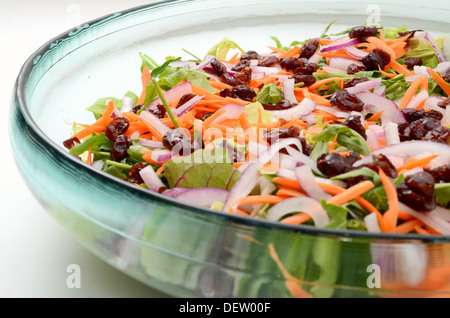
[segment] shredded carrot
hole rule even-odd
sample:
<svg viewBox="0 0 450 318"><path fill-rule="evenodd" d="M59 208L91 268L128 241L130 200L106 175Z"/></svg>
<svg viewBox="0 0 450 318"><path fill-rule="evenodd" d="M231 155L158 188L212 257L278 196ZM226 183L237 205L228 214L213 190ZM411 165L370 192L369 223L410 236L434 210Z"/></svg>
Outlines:
<svg viewBox="0 0 450 318"><path fill-rule="evenodd" d="M384 228L380 228L384 232L392 232L395 228L397 224L399 212L398 205L398 198L396 189L394 185L391 181L381 169L379 169L379 175L382 183L385 189L387 196L389 205L389 209L385 212L383 216L383 220Z"/></svg>
<svg viewBox="0 0 450 318"><path fill-rule="evenodd" d="M350 201L356 198L369 190L374 187L374 185L371 181L367 181L361 182L347 189L343 192L338 194L331 198L326 201L330 204L341 205Z"/></svg>
<svg viewBox="0 0 450 318"><path fill-rule="evenodd" d="M286 196L296 197L301 196L306 196L304 193L294 190L286 188L280 187L278 191L277 190L277 195Z"/></svg>
<svg viewBox="0 0 450 318"><path fill-rule="evenodd" d="M377 121L381 116L384 112L385 111L380 111L380 112L373 114L371 117L367 118L367 121Z"/></svg>
<svg viewBox="0 0 450 318"><path fill-rule="evenodd" d="M432 77L436 82L449 97L450 95L450 85L430 67L429 66L428 71Z"/></svg>
<svg viewBox="0 0 450 318"><path fill-rule="evenodd" d="M394 77L398 75L394 73L389 73L382 70L380 66L378 66L379 71L385 76L389 78L394 78Z"/></svg>
<svg viewBox="0 0 450 318"><path fill-rule="evenodd" d="M282 197L275 195L252 195L244 198L239 201L239 204L243 205L244 204L257 204L261 203L265 204L267 203L272 204L276 204L282 201Z"/></svg>
<svg viewBox="0 0 450 318"><path fill-rule="evenodd" d="M310 91L315 90L319 88L324 85L334 81L339 81L343 82L343 79L339 77L331 77L333 78L329 78L318 81L311 85L309 88Z"/></svg>
<svg viewBox="0 0 450 318"><path fill-rule="evenodd" d="M395 60L396 58L396 57L395 53L391 47L387 45L384 41L376 37L369 37L365 40L377 48L383 49L385 51L389 54L390 54L392 60Z"/></svg>
<svg viewBox="0 0 450 318"><path fill-rule="evenodd" d="M305 222L311 219L311 217L309 214L305 213L301 213L291 216L285 218L280 221L281 223L292 224L300 224Z"/></svg>
<svg viewBox="0 0 450 318"><path fill-rule="evenodd" d="M425 167L435 158L439 156L438 154L436 155L434 155L428 156L424 158L419 159L413 158L408 159L405 163L405 164L398 168L397 171L408 170L418 167Z"/></svg>
<svg viewBox="0 0 450 318"><path fill-rule="evenodd" d="M387 64L387 68L391 68L395 71L400 74L404 74L406 76L404 77L412 76L413 74L412 72L407 69L407 68L396 61L392 59L388 65Z"/></svg>
<svg viewBox="0 0 450 318"><path fill-rule="evenodd" d="M91 132L95 132L99 133L103 131L112 119L111 116L113 114L115 107L115 105L113 101L108 101L106 109L101 118L98 119L94 124L90 125L90 129L88 124L87 127L82 130L73 136L71 137L75 137L81 140L87 137L93 133Z"/></svg>
<svg viewBox="0 0 450 318"><path fill-rule="evenodd" d="M92 144L91 144L88 151L87 159L87 163L88 165L92 165Z"/></svg>
<svg viewBox="0 0 450 318"><path fill-rule="evenodd" d="M289 179L280 177L276 177L271 180L275 183L291 189L299 191L303 191L302 190L297 180Z"/></svg>
<svg viewBox="0 0 450 318"><path fill-rule="evenodd" d="M143 104L145 100L146 96L146 89L149 84L150 84L151 80L151 74L147 67L148 66L144 66L142 71L141 80L143 89L141 94L137 102L137 105Z"/></svg>
<svg viewBox="0 0 450 318"><path fill-rule="evenodd" d="M403 234L411 232L415 229L416 226L420 226L424 224L420 221L416 219L412 219L412 220L407 221L400 225L394 228L393 232L399 234Z"/></svg>
<svg viewBox="0 0 450 318"><path fill-rule="evenodd" d="M408 104L414 96L417 90L421 84L424 79L424 76L419 76L413 81L408 89L405 94L399 106L399 109L403 109L407 107Z"/></svg>
<svg viewBox="0 0 450 318"><path fill-rule="evenodd" d="M414 229L418 234L425 235L429 235L430 233L430 232L423 228L422 227L421 225L416 225L414 228Z"/></svg>

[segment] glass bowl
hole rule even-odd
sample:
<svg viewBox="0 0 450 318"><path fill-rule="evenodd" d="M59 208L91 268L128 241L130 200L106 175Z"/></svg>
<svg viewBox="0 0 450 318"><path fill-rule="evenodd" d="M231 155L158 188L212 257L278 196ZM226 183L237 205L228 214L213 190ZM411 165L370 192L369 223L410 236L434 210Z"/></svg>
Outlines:
<svg viewBox="0 0 450 318"><path fill-rule="evenodd" d="M10 137L15 160L24 179L36 197L62 226L98 257L138 280L173 296L186 297L437 297L450 295L450 237L409 235L371 234L353 231L319 229L307 226L292 226L218 212L183 203L136 187L97 170L68 154L61 142L73 133L68 122L90 123L94 120L84 108L100 97L109 96L121 97L128 89L140 91L140 51L161 62L168 55L182 55L183 48L200 55L224 37L230 37L245 49L264 52L271 43L270 36L276 36L284 43L320 35L323 29L334 19L339 18L331 31L366 23L367 19L380 17L383 25L393 27L407 25L409 29L426 29L439 37L450 30L448 1L435 1L431 4L408 1L378 1L379 5L372 5L370 1L298 1L181 0L160 3L128 10L94 20L69 31L46 43L26 61L17 79L10 112Z"/></svg>

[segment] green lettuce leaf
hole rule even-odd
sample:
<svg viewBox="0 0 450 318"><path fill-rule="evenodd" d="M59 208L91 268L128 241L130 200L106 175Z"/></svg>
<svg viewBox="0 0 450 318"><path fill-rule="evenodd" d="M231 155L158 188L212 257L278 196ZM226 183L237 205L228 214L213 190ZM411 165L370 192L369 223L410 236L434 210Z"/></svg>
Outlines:
<svg viewBox="0 0 450 318"><path fill-rule="evenodd" d="M324 129L318 134L312 137L313 140L319 142L321 141L326 142L331 142L335 137L338 144L345 147L350 150L353 150L365 156L369 156L371 153L369 147L363 137L355 131L346 126L335 124L337 125L326 125Z"/></svg>
<svg viewBox="0 0 450 318"><path fill-rule="evenodd" d="M448 207L447 206L450 201L450 183L436 183L434 189L434 195L436 196L436 200L438 204L444 207Z"/></svg>
<svg viewBox="0 0 450 318"><path fill-rule="evenodd" d="M259 102L263 104L276 104L282 101L283 99L283 94L281 88L278 87L274 84L265 84L261 90L258 93L256 97L255 101Z"/></svg>
<svg viewBox="0 0 450 318"><path fill-rule="evenodd" d="M249 104L245 106L244 111L248 116L247 118L249 122L249 123L253 124L258 122L259 112L259 110L261 110L261 114L262 122L264 123L268 123L273 121L274 119L273 115L269 112L265 110L260 102L255 102Z"/></svg>
<svg viewBox="0 0 450 318"><path fill-rule="evenodd" d="M86 108L87 111L91 111L94 115L96 120L102 117L102 112L106 111L106 104L108 100L112 100L115 104L116 107L120 110L122 106L122 100L112 97L106 97L96 100L94 104Z"/></svg>
<svg viewBox="0 0 450 318"><path fill-rule="evenodd" d="M348 178L356 177L361 176L365 176L367 177L376 185L380 184L381 180L379 176L376 172L369 168L365 167L358 169L330 178L333 180L344 180Z"/></svg>
<svg viewBox="0 0 450 318"><path fill-rule="evenodd" d="M212 93L215 93L215 91L210 84L205 74L197 70L192 70L180 67L178 68L168 66L164 71L164 72L160 74L158 83L162 89L167 90L175 86L181 82L186 79L188 81Z"/></svg>
<svg viewBox="0 0 450 318"><path fill-rule="evenodd" d="M239 47L239 45L235 42L225 37L222 41L213 46L207 53L207 55L211 55L215 56L220 60L225 60L230 49L237 49L243 53L245 53L245 51Z"/></svg>
<svg viewBox="0 0 450 318"><path fill-rule="evenodd" d="M324 210L329 214L330 218L330 223L325 226L325 228L345 229L346 228L347 220L347 209L344 207L332 204L328 204L325 199L321 199L321 204Z"/></svg>
<svg viewBox="0 0 450 318"><path fill-rule="evenodd" d="M389 28L385 28L384 31L384 35L386 39L397 39L399 36L399 32L404 32L408 31L407 27L406 26L402 26L402 27L395 29Z"/></svg>
<svg viewBox="0 0 450 318"><path fill-rule="evenodd" d="M158 67L159 67L159 64L155 62L152 58L142 53L139 53L140 56L142 61L140 70L141 72L141 74L145 66L147 66L148 70L152 71Z"/></svg>
<svg viewBox="0 0 450 318"><path fill-rule="evenodd" d="M92 150L94 150L105 144L109 146L110 147L112 146L112 142L108 139L104 133L100 133L102 134L95 135L88 137L85 141L80 144L76 145L69 150L69 153L72 155L78 156L89 150L89 149L92 145Z"/></svg>
<svg viewBox="0 0 450 318"><path fill-rule="evenodd" d="M399 59L397 59L398 62L403 64L405 59L409 57L414 57L418 58L422 60L424 66L435 68L439 63L439 59L434 49L426 39L422 38L413 38L408 41L409 43L409 48L411 51L406 54Z"/></svg>
<svg viewBox="0 0 450 318"><path fill-rule="evenodd" d="M218 148L210 151L206 150L198 150L189 156L173 159L164 164L164 171L163 175L167 181L170 188L179 187L199 188L212 187L216 187L226 189L230 189L239 177L240 173L230 162L228 151L223 148Z"/></svg>

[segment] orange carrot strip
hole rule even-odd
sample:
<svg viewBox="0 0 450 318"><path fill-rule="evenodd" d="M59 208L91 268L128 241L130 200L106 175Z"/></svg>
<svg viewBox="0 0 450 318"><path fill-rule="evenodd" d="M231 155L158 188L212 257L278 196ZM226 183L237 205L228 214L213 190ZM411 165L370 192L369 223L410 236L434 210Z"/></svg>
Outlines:
<svg viewBox="0 0 450 318"><path fill-rule="evenodd" d="M92 144L91 144L88 151L87 159L87 163L88 165L92 165Z"/></svg>
<svg viewBox="0 0 450 318"><path fill-rule="evenodd" d="M428 165L433 159L439 156L439 154L435 154L437 155L433 155L423 158L419 159L413 158L408 159L405 163L405 164L398 168L398 171L407 170L409 170L418 167L424 167Z"/></svg>
<svg viewBox="0 0 450 318"><path fill-rule="evenodd" d="M279 57L280 58L293 57L301 52L301 47L297 46L295 46L289 50L282 53L281 54Z"/></svg>
<svg viewBox="0 0 450 318"><path fill-rule="evenodd" d="M123 115L122 116L126 117L131 121L136 121L141 122L158 141L162 141L162 137L163 137L155 128L146 121L144 120L139 116L138 115L131 112L125 112L121 114Z"/></svg>
<svg viewBox="0 0 450 318"><path fill-rule="evenodd" d="M156 174L161 175L162 174L164 170L164 166L162 165L157 169Z"/></svg>
<svg viewBox="0 0 450 318"><path fill-rule="evenodd" d="M366 120L369 121L376 121L380 118L384 111L380 111L380 112L374 114Z"/></svg>
<svg viewBox="0 0 450 318"><path fill-rule="evenodd" d="M315 90L319 88L324 85L334 81L339 80L343 81L343 79L339 77L331 77L333 78L324 79L316 82L309 87L309 90Z"/></svg>
<svg viewBox="0 0 450 318"><path fill-rule="evenodd" d="M151 78L151 74L147 67L148 66L144 66L142 71L141 80L143 89L139 99L138 98L137 105L143 104L145 100L146 94L146 89L149 84L150 84Z"/></svg>
<svg viewBox="0 0 450 318"><path fill-rule="evenodd" d="M394 73L389 73L382 70L380 66L378 66L379 71L385 76L389 78L393 78L394 77L398 75Z"/></svg>
<svg viewBox="0 0 450 318"><path fill-rule="evenodd" d="M252 195L244 198L240 200L239 204L258 204L260 203L265 204L267 203L272 204L276 204L284 200L280 197L276 195Z"/></svg>
<svg viewBox="0 0 450 318"><path fill-rule="evenodd" d="M311 219L311 217L309 214L305 213L301 213L291 216L285 218L280 221L281 223L292 224L300 224L305 222Z"/></svg>
<svg viewBox="0 0 450 318"><path fill-rule="evenodd" d="M380 39L376 37L369 37L365 40L371 44L378 48L380 48L390 54L392 60L395 60L396 58L395 52L394 52L392 48L388 46L385 42Z"/></svg>
<svg viewBox="0 0 450 318"><path fill-rule="evenodd" d="M91 127L95 127L93 130L98 133L105 129L106 127L112 119L111 116L114 111L115 107L115 105L113 101L108 101L106 109L101 118L98 119L94 124L90 126ZM87 128L89 127L88 126L73 136L73 137L77 137L80 140L85 138L92 134L92 129Z"/></svg>
<svg viewBox="0 0 450 318"><path fill-rule="evenodd" d="M387 68L391 68L395 71L400 74L404 74L405 76L406 77L411 76L414 74L410 71L404 66L399 63L393 59L392 59L390 63L387 66Z"/></svg>
<svg viewBox="0 0 450 318"><path fill-rule="evenodd" d="M397 224L398 220L399 211L398 206L398 198L396 189L394 185L384 172L380 168L379 174L381 181L385 189L387 196L389 205L389 209L385 212L383 216L383 220L384 228L380 228L384 232L392 232L395 228Z"/></svg>
<svg viewBox="0 0 450 318"><path fill-rule="evenodd" d="M281 185L285 187L299 191L303 191L302 190L297 180L284 178L280 177L276 177L271 180L275 183Z"/></svg>
<svg viewBox="0 0 450 318"><path fill-rule="evenodd" d="M285 50L274 47L268 46L266 46L274 52L277 53L283 53L281 54L288 52Z"/></svg>
<svg viewBox="0 0 450 318"><path fill-rule="evenodd" d="M212 115L203 121L203 125L204 127L208 127L213 121L221 115L225 113L226 111L227 110L221 109L217 111Z"/></svg>
<svg viewBox="0 0 450 318"><path fill-rule="evenodd" d="M424 79L424 76L419 76L413 81L408 89L405 94L399 106L399 109L405 109L408 104L414 96L417 90Z"/></svg>
<svg viewBox="0 0 450 318"><path fill-rule="evenodd" d="M401 220L406 221L414 219L414 217L401 211L399 211L399 217L397 217Z"/></svg>
<svg viewBox="0 0 450 318"><path fill-rule="evenodd" d="M330 204L341 205L354 199L369 190L374 187L374 184L370 181L366 181L359 183L347 189L343 192L327 200L327 204L328 202Z"/></svg>
<svg viewBox="0 0 450 318"><path fill-rule="evenodd" d="M209 82L213 88L216 88L220 90L228 88L232 88L233 87L227 84L213 79L209 79Z"/></svg>
<svg viewBox="0 0 450 318"><path fill-rule="evenodd" d="M423 224L422 222L416 219L412 219L412 220L407 221L400 225L396 227L393 231L395 233L399 234L403 234L408 233L414 230L415 227Z"/></svg>
<svg viewBox="0 0 450 318"><path fill-rule="evenodd" d="M414 230L419 234L424 235L428 235L431 233L420 226L422 225L416 225L414 228Z"/></svg>
<svg viewBox="0 0 450 318"><path fill-rule="evenodd" d="M301 192L286 188L280 187L278 191L277 190L277 195L287 196L296 197L301 196L305 196L305 194Z"/></svg>
<svg viewBox="0 0 450 318"><path fill-rule="evenodd" d="M450 95L450 88L449 84L430 67L429 66L428 71L432 77L436 82L444 91L449 97Z"/></svg>

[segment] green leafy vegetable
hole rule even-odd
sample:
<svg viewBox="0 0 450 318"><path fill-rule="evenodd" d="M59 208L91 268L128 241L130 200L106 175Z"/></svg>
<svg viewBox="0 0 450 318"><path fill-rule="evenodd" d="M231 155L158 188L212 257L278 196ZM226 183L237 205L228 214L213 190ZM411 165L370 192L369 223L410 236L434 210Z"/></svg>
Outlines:
<svg viewBox="0 0 450 318"><path fill-rule="evenodd" d="M108 147L112 147L112 142L108 139L104 133L100 133L102 134L95 135L88 137L85 141L80 144L76 145L69 150L69 154L77 156L80 155L89 150L89 149L92 145L92 150L95 147L99 147L104 144L106 144L110 146Z"/></svg>
<svg viewBox="0 0 450 318"><path fill-rule="evenodd" d="M151 71L159 67L159 64L155 62L152 58L142 53L139 53L140 56L142 61L140 70L142 74L142 72L145 66Z"/></svg>
<svg viewBox="0 0 450 318"><path fill-rule="evenodd" d="M213 46L207 53L207 55L211 55L215 56L220 60L225 60L230 49L237 49L243 53L245 53L245 51L239 47L239 45L235 42L225 37L222 41Z"/></svg>
<svg viewBox="0 0 450 318"><path fill-rule="evenodd" d="M399 32L403 32L403 33L408 31L407 27L406 26L402 26L402 27L395 29L389 28L385 28L384 31L384 35L386 39L397 39L399 36Z"/></svg>
<svg viewBox="0 0 450 318"><path fill-rule="evenodd" d="M408 42L410 51L399 59L397 61L400 63L404 63L404 60L409 57L414 57L418 58L422 60L424 66L435 68L439 63L439 59L434 49L426 39L422 38L411 38Z"/></svg>
<svg viewBox="0 0 450 318"><path fill-rule="evenodd" d="M365 167L358 169L330 178L333 180L344 180L350 178L361 176L365 176L367 177L376 185L380 184L381 180L379 176L376 172L369 168Z"/></svg>
<svg viewBox="0 0 450 318"><path fill-rule="evenodd" d="M365 156L369 156L371 153L369 147L363 137L355 131L346 126L335 124L337 125L326 125L324 129L319 134L315 135L312 139L316 141L330 142L336 138L337 143L345 147L350 150L353 150Z"/></svg>
<svg viewBox="0 0 450 318"><path fill-rule="evenodd" d="M436 200L441 206L446 207L450 201L450 183L436 183L434 189L434 195L436 196Z"/></svg>
<svg viewBox="0 0 450 318"><path fill-rule="evenodd" d="M102 112L106 111L106 104L108 100L112 100L117 108L120 110L122 106L122 100L112 97L104 97L97 100L96 100L94 104L86 108L86 110L90 111L93 113L96 120L102 117Z"/></svg>
<svg viewBox="0 0 450 318"><path fill-rule="evenodd" d="M347 209L344 207L332 204L328 204L325 199L321 199L321 204L324 210L329 214L330 218L330 223L325 226L325 228L345 229L346 228L347 220Z"/></svg>
<svg viewBox="0 0 450 318"><path fill-rule="evenodd" d="M165 63L158 67L152 70L151 74L153 79L159 77L160 74L164 72L167 67L168 67L170 63L180 60L181 60L181 57L177 57L179 58L170 59L165 62Z"/></svg>
<svg viewBox="0 0 450 318"><path fill-rule="evenodd" d="M281 89L274 84L265 84L261 90L258 93L255 100L263 104L276 104L282 101L283 99L283 94Z"/></svg>

